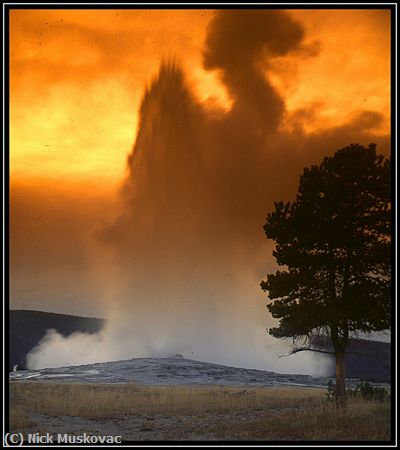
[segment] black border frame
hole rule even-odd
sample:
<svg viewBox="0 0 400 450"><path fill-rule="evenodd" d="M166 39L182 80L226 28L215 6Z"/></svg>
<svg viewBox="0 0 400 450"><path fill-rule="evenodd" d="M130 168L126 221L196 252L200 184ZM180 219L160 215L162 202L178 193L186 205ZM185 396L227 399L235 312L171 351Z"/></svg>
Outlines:
<svg viewBox="0 0 400 450"><path fill-rule="evenodd" d="M51 2L31 3L20 3L4 2L2 6L4 35L3 44L3 229L3 371L4 378L3 385L3 446L5 433L9 431L9 383L6 379L9 356L8 336L9 324L9 264L10 260L9 243L10 215L9 211L10 189L9 140L9 97L10 91L9 76L9 11L15 9L130 9L277 9L389 9L391 13L391 35L392 39L391 54L391 114L390 125L391 131L392 183L392 238L392 273L397 274L397 133L397 3L360 3L356 2L348 3L321 3L317 2L301 3L182 3L167 4L159 2L155 3L116 3L100 2L95 4L83 2L71 3L55 3ZM397 320L397 310L396 306L397 292L397 279L395 274L395 281L392 285L392 318L391 343L392 369L391 441L300 441L293 445L293 441L125 441L121 444L115 445L102 444L107 447L144 446L195 446L255 446L259 447L282 446L288 447L305 446L318 446L375 447L379 446L390 447L397 447L397 332L396 328ZM54 446L54 444L45 444L41 445L22 445L26 447L43 447ZM73 444L69 445L57 444L57 446L66 447L83 446Z"/></svg>

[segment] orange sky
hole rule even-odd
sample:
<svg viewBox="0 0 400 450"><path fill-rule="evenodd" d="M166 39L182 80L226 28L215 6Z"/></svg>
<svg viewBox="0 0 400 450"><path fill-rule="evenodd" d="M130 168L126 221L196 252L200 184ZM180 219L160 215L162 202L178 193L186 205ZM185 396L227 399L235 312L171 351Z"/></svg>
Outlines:
<svg viewBox="0 0 400 450"><path fill-rule="evenodd" d="M144 87L154 76L163 57L176 57L183 66L195 94L211 108L229 108L229 98L216 73L207 71L202 67L202 52L208 24L215 12L208 10L71 10L11 10L10 15L10 118L10 164L12 184L54 182L76 187L78 183L113 191L123 177L126 157L133 145L137 123L137 114ZM384 114L385 120L378 132L386 135L389 131L390 74L390 12L382 10L293 10L289 12L306 30L305 43L301 51L274 60L265 72L284 97L288 113L284 126L289 127L297 109L312 107L315 113L304 118L302 124L307 131L345 123L361 110L372 110Z"/></svg>

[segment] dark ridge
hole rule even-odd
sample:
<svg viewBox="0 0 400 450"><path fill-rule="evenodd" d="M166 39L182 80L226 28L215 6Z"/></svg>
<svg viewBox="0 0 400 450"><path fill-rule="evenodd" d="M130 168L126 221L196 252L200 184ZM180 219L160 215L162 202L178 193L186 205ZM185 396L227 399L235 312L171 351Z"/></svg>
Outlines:
<svg viewBox="0 0 400 450"><path fill-rule="evenodd" d="M71 315L29 310L9 310L9 370L11 371L14 365L18 365L19 370L26 368L26 356L39 342L44 336L47 329L54 329L64 336L67 336L75 332L95 333L101 330L105 323L105 319L83 317Z"/></svg>
<svg viewBox="0 0 400 450"><path fill-rule="evenodd" d="M363 339L351 339L345 355L346 369L346 378L356 378L367 381L390 383L391 379L391 344L386 342L375 341ZM329 376L335 376L335 362L333 356ZM326 347L327 351L333 349Z"/></svg>
<svg viewBox="0 0 400 450"><path fill-rule="evenodd" d="M10 372L16 363L19 369L26 368L25 357L39 342L44 336L47 329L54 329L64 336L77 332L95 333L101 330L105 324L105 319L83 317L70 315L29 310L10 310L9 315L10 319L9 340L10 357L9 364ZM356 378L369 381L391 383L391 347L390 343L359 339L352 339L347 350L351 353L346 355L346 378ZM332 358L331 368L328 376L334 377L335 373L334 359Z"/></svg>

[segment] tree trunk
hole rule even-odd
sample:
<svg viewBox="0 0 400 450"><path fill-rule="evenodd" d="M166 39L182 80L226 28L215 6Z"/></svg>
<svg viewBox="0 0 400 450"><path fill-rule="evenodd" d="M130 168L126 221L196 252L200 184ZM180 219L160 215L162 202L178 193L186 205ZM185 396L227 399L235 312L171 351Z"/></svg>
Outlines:
<svg viewBox="0 0 400 450"><path fill-rule="evenodd" d="M335 396L336 404L339 406L344 406L345 404L346 391L345 390L345 363L344 352L336 352L336 379Z"/></svg>

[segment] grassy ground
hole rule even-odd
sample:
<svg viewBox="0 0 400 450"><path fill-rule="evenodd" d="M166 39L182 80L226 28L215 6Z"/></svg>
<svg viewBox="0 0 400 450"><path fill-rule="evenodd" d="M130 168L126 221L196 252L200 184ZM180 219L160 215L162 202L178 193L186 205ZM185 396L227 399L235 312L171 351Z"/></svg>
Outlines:
<svg viewBox="0 0 400 450"><path fill-rule="evenodd" d="M91 433L98 431L119 434L126 440L283 440L287 441L306 440L390 440L390 401L382 402L359 400L350 400L345 411L337 411L334 405L325 400L325 390L305 388L254 388L232 387L187 387L139 386L132 384L108 385L62 384L15 382L10 384L10 429L15 432L29 432L78 433L84 431Z"/></svg>

